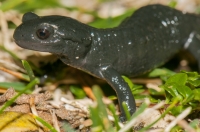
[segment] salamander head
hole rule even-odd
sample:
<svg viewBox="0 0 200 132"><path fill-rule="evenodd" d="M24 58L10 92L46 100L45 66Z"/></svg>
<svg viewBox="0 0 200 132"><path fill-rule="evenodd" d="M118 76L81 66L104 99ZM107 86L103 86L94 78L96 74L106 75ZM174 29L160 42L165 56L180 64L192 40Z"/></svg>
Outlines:
<svg viewBox="0 0 200 132"><path fill-rule="evenodd" d="M60 55L73 56L73 54L81 54L81 55L85 54L90 46L91 42L91 38L89 34L88 30L85 25L75 20L68 17L60 16L46 16L40 17L33 13L28 13L24 14L22 21L22 24L18 27L16 29L13 36L15 41L20 47L33 50L47 52L54 53ZM82 50L76 51L78 47L82 47Z"/></svg>

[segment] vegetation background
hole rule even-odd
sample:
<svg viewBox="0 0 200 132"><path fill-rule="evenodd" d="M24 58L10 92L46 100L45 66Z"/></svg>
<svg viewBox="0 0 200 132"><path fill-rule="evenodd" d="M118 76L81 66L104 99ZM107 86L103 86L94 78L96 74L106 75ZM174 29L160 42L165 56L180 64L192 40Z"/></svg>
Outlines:
<svg viewBox="0 0 200 132"><path fill-rule="evenodd" d="M63 103L75 107L73 103L78 101L81 105L77 109L81 110L83 115L76 119L77 113L75 113L74 120L69 119L65 119L66 125L60 129L57 128L55 131L121 131L144 131L148 130L161 131L199 131L199 96L200 92L198 87L200 86L199 75L195 72L183 72L175 74L176 71L184 70L195 71L197 66L195 62L189 57L184 58L180 55L165 65L169 70L163 67L154 70L148 74L135 79L129 79L124 77L129 84L136 98L136 102L138 107L138 112L131 118L127 111L128 122L124 124L118 123L116 95L112 89L103 81L92 77L87 74L62 64L56 57L48 53L44 53L22 49L15 44L12 37L14 29L21 23L21 19L24 13L29 12L34 12L40 16L51 15L61 15L73 18L97 28L108 28L118 26L122 20L131 15L134 11L143 6L151 4L162 4L187 12L196 13L200 13L200 0L109 0L0 0L0 91L2 94L1 98L3 98L7 89L13 87L17 92L21 91L20 95L26 93L34 93L39 96L43 92L48 91L53 94L54 99L49 100L57 104L61 103L54 98L65 97L69 103ZM82 106L90 106L94 103L95 97L98 105L90 108L90 112L81 108ZM104 102L106 106L102 103L102 97L101 92L95 84L99 85L103 91L104 95ZM6 104L5 109L9 107L9 102L0 102L2 107ZM5 121L6 114L2 113L0 120ZM18 106L15 100L15 95L12 104ZM49 128L47 123L44 125L52 131L55 129ZM114 101L115 105L110 104L110 99ZM48 121L45 117L46 121L53 125L52 121ZM112 115L108 120L107 114ZM25 61L21 62L21 60L27 60L29 63ZM17 109L23 109L21 106ZM74 100L70 104L69 101ZM59 121L61 117L57 117ZM21 126L17 125L14 128ZM89 119L89 112L91 115ZM0 122L0 129L2 127ZM8 117L13 114L8 115Z"/></svg>

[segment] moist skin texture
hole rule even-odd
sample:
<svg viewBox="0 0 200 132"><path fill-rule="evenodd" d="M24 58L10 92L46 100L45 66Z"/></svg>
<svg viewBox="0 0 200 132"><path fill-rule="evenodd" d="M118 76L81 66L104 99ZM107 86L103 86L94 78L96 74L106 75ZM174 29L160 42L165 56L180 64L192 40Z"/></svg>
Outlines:
<svg viewBox="0 0 200 132"><path fill-rule="evenodd" d="M64 63L71 66L84 71L94 76L107 81L117 93L121 114L120 118L123 122L126 120L124 111L122 107L122 102L126 103L131 114L133 114L136 109L135 100L131 92L129 87L122 77L122 75L130 77L136 76L144 73L164 63L171 57L181 49L184 48L191 52L191 53L197 60L200 64L200 16L194 14L184 13L166 6L158 5L148 5L137 10L134 14L123 21L118 27L105 29L97 29L79 22L71 18L62 16L44 16L40 17L33 13L28 13L24 14L21 25L16 28L14 35L15 42L20 46L27 49L57 54Z"/></svg>

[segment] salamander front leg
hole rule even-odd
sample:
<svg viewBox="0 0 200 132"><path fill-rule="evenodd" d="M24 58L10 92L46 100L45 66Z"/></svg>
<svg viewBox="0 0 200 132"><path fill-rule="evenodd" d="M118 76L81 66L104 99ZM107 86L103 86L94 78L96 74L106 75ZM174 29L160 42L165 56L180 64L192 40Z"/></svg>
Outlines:
<svg viewBox="0 0 200 132"><path fill-rule="evenodd" d="M199 74L200 72L200 34L194 32L192 33L191 33L189 38L185 45L185 47L195 58L198 62Z"/></svg>
<svg viewBox="0 0 200 132"><path fill-rule="evenodd" d="M125 102L127 104L129 111L131 115L135 112L136 109L135 100L131 91L128 85L124 80L119 73L112 68L110 67L102 67L100 70L100 74L111 86L116 92L117 96L118 96L118 100L121 112L120 121L124 122L125 120L126 122L126 118L124 110L122 106L122 102Z"/></svg>

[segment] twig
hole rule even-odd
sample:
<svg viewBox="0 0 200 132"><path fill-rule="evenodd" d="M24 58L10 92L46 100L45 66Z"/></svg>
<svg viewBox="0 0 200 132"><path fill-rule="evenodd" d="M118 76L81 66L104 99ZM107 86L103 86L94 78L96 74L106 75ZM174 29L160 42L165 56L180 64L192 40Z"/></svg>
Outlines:
<svg viewBox="0 0 200 132"><path fill-rule="evenodd" d="M164 105L165 104L163 100L162 102L161 102L153 107L149 109L146 110L136 118L134 118L125 125L119 132L124 132L128 131L131 127L133 127L137 120L141 120L141 116L142 117L149 114L150 113L154 110L158 109Z"/></svg>
<svg viewBox="0 0 200 132"><path fill-rule="evenodd" d="M182 120L190 113L192 108L190 107L189 107L186 109L173 120L165 129L164 132L169 132L176 124ZM181 126L185 128L189 131L191 132L195 132L195 130L188 125L184 126L186 124L183 125L182 123Z"/></svg>

